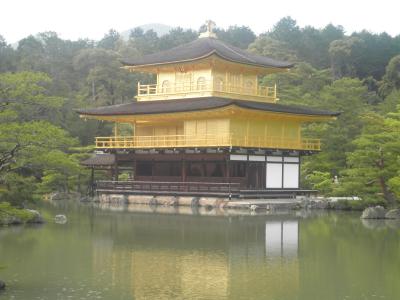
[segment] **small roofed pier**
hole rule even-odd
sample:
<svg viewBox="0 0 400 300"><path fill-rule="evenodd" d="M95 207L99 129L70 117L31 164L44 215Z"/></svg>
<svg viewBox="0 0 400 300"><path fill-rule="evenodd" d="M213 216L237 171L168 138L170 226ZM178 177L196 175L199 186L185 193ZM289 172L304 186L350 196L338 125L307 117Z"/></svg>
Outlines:
<svg viewBox="0 0 400 300"><path fill-rule="evenodd" d="M114 135L94 138L98 154L83 163L94 170L101 168L109 173L109 180L93 182L93 190L101 194L147 195L194 196L199 197L204 196L223 197L227 199L238 198L286 197L291 199L298 194L306 194L312 192L301 188L300 175L301 157L321 151L321 140L303 135L302 130L304 124L334 120L340 113L306 107L278 104L277 85L265 86L260 84L262 76L279 72L288 72L293 64L250 53L220 41L212 30L213 24L209 22L206 31L195 41L164 51L132 59L123 59L123 68L130 72L154 73L157 82L151 84L137 83L138 93L133 101L124 104L77 110L82 118L114 122ZM125 174L125 180L120 179L120 174ZM124 124L123 135L119 127Z"/></svg>

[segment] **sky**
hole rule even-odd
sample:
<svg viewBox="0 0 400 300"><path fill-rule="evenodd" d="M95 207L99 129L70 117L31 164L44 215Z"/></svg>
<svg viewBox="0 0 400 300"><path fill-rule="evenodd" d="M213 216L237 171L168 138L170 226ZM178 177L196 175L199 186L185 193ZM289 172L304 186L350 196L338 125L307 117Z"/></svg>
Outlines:
<svg viewBox="0 0 400 300"><path fill-rule="evenodd" d="M61 38L75 40L81 38L100 39L112 28L118 31L124 31L147 23L160 23L176 27L191 28L197 30L206 20L211 19L216 23L218 27L226 28L231 25L248 26L257 34L270 30L277 21L286 16L291 16L301 26L310 25L317 28L321 28L330 23L343 26L347 34L365 29L375 33L386 32L393 36L400 35L400 0L394 0L328 0L258 0L227 0L149 0L54 0L3 0L0 6L0 34L10 43L14 43L31 34L47 31L56 31Z"/></svg>

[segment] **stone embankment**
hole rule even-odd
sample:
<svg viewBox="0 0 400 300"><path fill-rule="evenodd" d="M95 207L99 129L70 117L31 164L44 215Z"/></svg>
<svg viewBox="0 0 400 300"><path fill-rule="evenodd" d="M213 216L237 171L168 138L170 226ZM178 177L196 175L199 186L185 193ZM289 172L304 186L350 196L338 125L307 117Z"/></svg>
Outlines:
<svg viewBox="0 0 400 300"><path fill-rule="evenodd" d="M174 196L133 195L121 194L101 194L89 200L103 204L118 205L147 205L151 207L159 206L168 207L200 207L222 209L246 209L251 211L285 209L283 210L302 209L333 210L354 210L363 211L368 204L357 197L331 197L327 198L321 197L313 197L299 196L295 198L281 199L233 199L213 197ZM387 211L385 211L385 217L390 218L396 218L396 211L392 211L386 216ZM83 201L89 201L85 197ZM381 218L383 216L376 211Z"/></svg>
<svg viewBox="0 0 400 300"><path fill-rule="evenodd" d="M123 205L147 205L151 206L180 207L199 207L223 209L249 209L253 211L265 209L296 209L301 207L302 199L259 199L231 200L227 198L209 197L177 196L163 196L141 195L106 194L102 194L93 200L104 204Z"/></svg>

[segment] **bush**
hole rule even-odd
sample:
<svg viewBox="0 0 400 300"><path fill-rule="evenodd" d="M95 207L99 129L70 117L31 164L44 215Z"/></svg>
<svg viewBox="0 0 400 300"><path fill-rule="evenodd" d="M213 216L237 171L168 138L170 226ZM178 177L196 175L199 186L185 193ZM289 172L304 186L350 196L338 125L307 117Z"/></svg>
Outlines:
<svg viewBox="0 0 400 300"><path fill-rule="evenodd" d="M385 202L383 200L369 199L365 199L363 200L339 200L336 202L332 202L330 203L330 207L331 209L344 210L352 210L361 211L368 207L380 205L381 206L385 206Z"/></svg>
<svg viewBox="0 0 400 300"><path fill-rule="evenodd" d="M8 173L4 178L4 183L7 188L0 191L0 201L8 202L15 206L23 206L24 203L34 201L35 189L35 178L31 177L24 177L14 173Z"/></svg>
<svg viewBox="0 0 400 300"><path fill-rule="evenodd" d="M16 223L25 223L29 221L35 217L35 215L31 212L24 209L20 209L13 206L10 203L6 202L1 202L0 205L0 225L7 225L11 222L9 221L12 220Z"/></svg>

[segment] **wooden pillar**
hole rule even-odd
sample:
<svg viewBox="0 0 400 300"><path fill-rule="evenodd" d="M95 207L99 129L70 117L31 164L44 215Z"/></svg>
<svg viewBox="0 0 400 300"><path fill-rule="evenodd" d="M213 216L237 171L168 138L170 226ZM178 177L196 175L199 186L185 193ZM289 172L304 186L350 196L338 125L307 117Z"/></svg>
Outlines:
<svg viewBox="0 0 400 300"><path fill-rule="evenodd" d="M89 196L93 197L94 195L95 186L94 185L94 168L92 165L91 170L91 174L90 181L89 185L90 183L89 192Z"/></svg>
<svg viewBox="0 0 400 300"><path fill-rule="evenodd" d="M116 139L118 136L118 124L116 121L114 124L114 135Z"/></svg>
<svg viewBox="0 0 400 300"><path fill-rule="evenodd" d="M149 162L151 162L151 182L155 181L154 180L154 170L155 160L153 159Z"/></svg>
<svg viewBox="0 0 400 300"><path fill-rule="evenodd" d="M226 182L228 182L229 184L230 180L230 165L229 154L226 159L226 173L225 171Z"/></svg>
<svg viewBox="0 0 400 300"><path fill-rule="evenodd" d="M133 164L133 173L132 180L135 180L137 169L137 161L135 156L134 155Z"/></svg>
<svg viewBox="0 0 400 300"><path fill-rule="evenodd" d="M250 183L249 172L249 161L247 161L249 160L245 161L245 167L246 165L245 170L246 186L246 188L249 188Z"/></svg>
<svg viewBox="0 0 400 300"><path fill-rule="evenodd" d="M261 183L261 187L262 189L266 189L266 162L263 162L262 165L261 170L262 168Z"/></svg>
<svg viewBox="0 0 400 300"><path fill-rule="evenodd" d="M182 169L181 174L182 178L182 182L186 182L186 162L184 158L181 163L182 167L181 167Z"/></svg>
<svg viewBox="0 0 400 300"><path fill-rule="evenodd" d="M115 162L113 168L113 179L114 181L118 181L119 174L118 165L117 155L115 153Z"/></svg>

